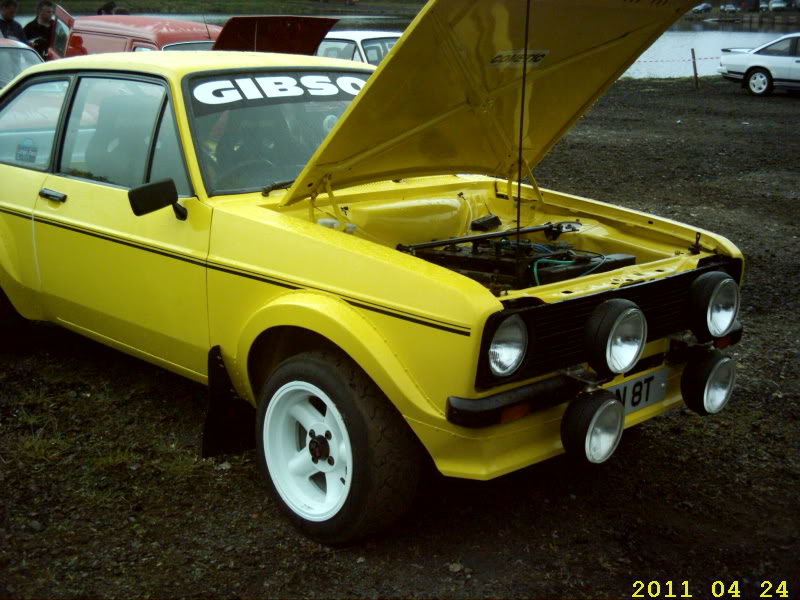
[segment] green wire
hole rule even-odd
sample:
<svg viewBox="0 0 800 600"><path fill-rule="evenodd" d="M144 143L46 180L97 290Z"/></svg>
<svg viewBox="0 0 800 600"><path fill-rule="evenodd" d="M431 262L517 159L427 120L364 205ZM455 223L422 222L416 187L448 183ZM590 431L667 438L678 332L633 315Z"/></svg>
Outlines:
<svg viewBox="0 0 800 600"><path fill-rule="evenodd" d="M538 274L538 265L542 262L553 264L572 264L576 262L575 260L560 260L541 258L533 263L533 273L536 286L540 285ZM582 251L588 253L595 254L601 257L601 261L579 276L580 277L588 275L597 269L605 263L607 259L606 255L589 251Z"/></svg>
<svg viewBox="0 0 800 600"><path fill-rule="evenodd" d="M572 264L576 261L572 260L562 260L548 259L542 258L533 263L533 273L536 286L540 285L538 274L538 267L539 263L543 262L553 264Z"/></svg>

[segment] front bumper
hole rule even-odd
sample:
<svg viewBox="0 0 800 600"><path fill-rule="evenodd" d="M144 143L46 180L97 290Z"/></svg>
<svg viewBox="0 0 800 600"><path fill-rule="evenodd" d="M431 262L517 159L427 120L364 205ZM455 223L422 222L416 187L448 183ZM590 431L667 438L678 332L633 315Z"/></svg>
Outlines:
<svg viewBox="0 0 800 600"><path fill-rule="evenodd" d="M476 428L459 427L448 423L436 426L408 419L409 424L431 454L438 469L446 476L480 480L488 480L517 470L563 453L560 430L562 417L571 398L561 398L560 403L554 406L538 408L526 416L508 423ZM625 415L626 428L663 413L672 408L683 405L680 387L683 365L667 367L668 372L664 399ZM610 382L606 388L657 370L652 369Z"/></svg>
<svg viewBox="0 0 800 600"><path fill-rule="evenodd" d="M569 403L585 390L586 384L564 374L559 374L539 381L476 399L449 397L447 401L446 421L437 426L408 419L411 426L429 451L440 471L447 476L484 480L493 478L536 463L564 452L561 436L562 417ZM690 335L670 337L651 344L646 357L642 358L633 370L597 387L609 388L659 372L665 378L663 399L627 413L624 424L626 428L663 413L672 408L684 405L681 389L681 379L687 362L695 359L694 353L712 351L712 347L725 348L741 341L744 326L738 321L730 333L708 345L699 345Z"/></svg>
<svg viewBox="0 0 800 600"><path fill-rule="evenodd" d="M582 383L563 375L553 377L477 399L466 398L451 396L447 398L446 415L448 422L467 428L480 428L503 423L512 415L517 416L523 411L527 413L553 407L575 397L582 387Z"/></svg>

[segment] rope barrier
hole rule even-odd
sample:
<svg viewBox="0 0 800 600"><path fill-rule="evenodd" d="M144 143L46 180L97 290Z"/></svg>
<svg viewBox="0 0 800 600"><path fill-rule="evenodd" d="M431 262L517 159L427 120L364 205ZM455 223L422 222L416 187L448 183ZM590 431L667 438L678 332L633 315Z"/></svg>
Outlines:
<svg viewBox="0 0 800 600"><path fill-rule="evenodd" d="M639 63L658 63L681 62L693 62L692 59L677 59L665 60L638 60L634 62ZM715 57L698 57L695 61L706 60L718 60L722 57L717 56Z"/></svg>

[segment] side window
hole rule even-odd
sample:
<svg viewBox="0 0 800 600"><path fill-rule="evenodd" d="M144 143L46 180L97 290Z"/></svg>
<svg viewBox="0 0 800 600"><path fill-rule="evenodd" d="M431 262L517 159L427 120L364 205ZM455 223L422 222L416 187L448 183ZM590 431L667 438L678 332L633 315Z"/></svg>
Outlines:
<svg viewBox="0 0 800 600"><path fill-rule="evenodd" d="M66 51L67 43L69 35L69 27L65 22L60 19L56 19L55 24L55 32L53 44L52 46L53 50L58 56L63 57Z"/></svg>
<svg viewBox="0 0 800 600"><path fill-rule="evenodd" d="M357 61L362 62L354 42L339 40L323 40L320 44L316 53L317 56L337 58Z"/></svg>
<svg viewBox="0 0 800 600"><path fill-rule="evenodd" d="M759 51L757 54L775 56L790 56L792 40L790 37L789 39L785 39L775 43Z"/></svg>
<svg viewBox="0 0 800 600"><path fill-rule="evenodd" d="M169 178L174 180L179 196L191 196L191 189L186 172L183 160L183 154L178 139L171 106L168 102L164 111L164 115L159 126L153 157L151 171L148 181L157 181Z"/></svg>
<svg viewBox="0 0 800 600"><path fill-rule="evenodd" d="M68 81L50 81L29 85L0 110L0 162L41 170L47 170L52 153L54 137L64 99L68 88Z"/></svg>
<svg viewBox="0 0 800 600"><path fill-rule="evenodd" d="M368 62L374 65L378 65L388 53L391 48L395 45L397 38L378 38L376 39L363 40L362 46L366 55Z"/></svg>
<svg viewBox="0 0 800 600"><path fill-rule="evenodd" d="M130 188L144 183L150 142L165 94L163 86L146 82L87 77L80 81L68 122L64 143L64 150L59 168L61 173Z"/></svg>

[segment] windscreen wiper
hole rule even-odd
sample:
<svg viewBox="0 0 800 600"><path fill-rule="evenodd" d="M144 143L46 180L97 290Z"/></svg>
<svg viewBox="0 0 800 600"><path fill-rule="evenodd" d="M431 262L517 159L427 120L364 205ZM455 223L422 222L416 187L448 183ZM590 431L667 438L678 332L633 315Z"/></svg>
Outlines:
<svg viewBox="0 0 800 600"><path fill-rule="evenodd" d="M268 196L270 192L279 189L287 189L293 184L295 180L294 179L290 180L282 181L275 182L266 186L261 190L263 196Z"/></svg>

